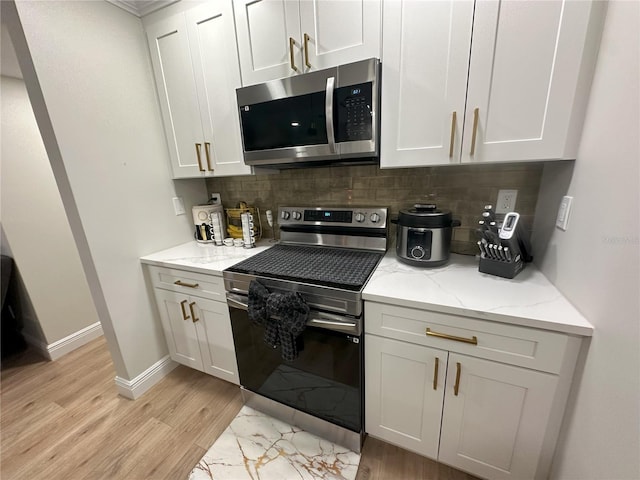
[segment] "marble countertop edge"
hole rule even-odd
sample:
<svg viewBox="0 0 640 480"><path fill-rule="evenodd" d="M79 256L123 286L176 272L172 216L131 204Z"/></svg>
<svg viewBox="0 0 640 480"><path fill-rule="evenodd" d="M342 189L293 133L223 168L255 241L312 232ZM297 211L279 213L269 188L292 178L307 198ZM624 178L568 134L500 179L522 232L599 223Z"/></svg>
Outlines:
<svg viewBox="0 0 640 480"><path fill-rule="evenodd" d="M362 295L365 301L369 301L409 308L413 308L447 314L463 316L477 319L494 321L510 325L514 325L546 330L580 336L589 337L593 335L594 328L586 322L582 324L577 324L561 323L538 318L530 318L514 315L500 314L460 307L449 306L435 303L404 299L375 294L366 293Z"/></svg>
<svg viewBox="0 0 640 480"><path fill-rule="evenodd" d="M363 300L487 320L587 337L593 335L594 328L580 313L534 265L530 265L520 274L512 280L479 273L475 257L452 254L449 263L444 266L435 268L419 268L401 263L397 259L393 250L389 249L366 284L363 293ZM221 277L224 270L275 245L267 240L262 240L253 248L217 246L192 241L141 257L140 263Z"/></svg>

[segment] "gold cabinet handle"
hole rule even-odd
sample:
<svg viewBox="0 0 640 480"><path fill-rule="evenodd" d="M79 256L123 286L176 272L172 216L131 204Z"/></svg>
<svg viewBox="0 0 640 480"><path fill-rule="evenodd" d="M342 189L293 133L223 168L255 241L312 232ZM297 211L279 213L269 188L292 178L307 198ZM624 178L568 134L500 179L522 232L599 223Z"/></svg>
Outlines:
<svg viewBox="0 0 640 480"><path fill-rule="evenodd" d="M295 42L292 36L289 38L290 58L290 65L291 69L297 72L298 70L297 66L295 65L294 56L294 46Z"/></svg>
<svg viewBox="0 0 640 480"><path fill-rule="evenodd" d="M307 68L311 68L311 65L309 61L308 48L308 42L310 38L308 34L306 32L304 35L304 56L305 64Z"/></svg>
<svg viewBox="0 0 640 480"><path fill-rule="evenodd" d="M456 364L456 379L454 387L454 396L458 396L459 387L461 371L461 365L458 361Z"/></svg>
<svg viewBox="0 0 640 480"><path fill-rule="evenodd" d="M202 168L201 155L201 145L200 143L196 143L195 145L197 156L198 167L200 171L204 172L205 171L203 167Z"/></svg>
<svg viewBox="0 0 640 480"><path fill-rule="evenodd" d="M479 109L477 106L474 110L474 117L473 126L472 137L470 155L473 156L475 152L475 149L477 132L479 116Z"/></svg>
<svg viewBox="0 0 640 480"><path fill-rule="evenodd" d="M193 307L193 306L197 303L193 302L189 304L189 308L191 313L193 323L195 323L200 319L196 317Z"/></svg>
<svg viewBox="0 0 640 480"><path fill-rule="evenodd" d="M210 142L206 142L204 143L205 149L206 158L207 166L209 171L214 171L214 170L211 166L211 161L210 146L211 146Z"/></svg>
<svg viewBox="0 0 640 480"><path fill-rule="evenodd" d="M455 132L456 123L456 119L457 115L455 110L452 114L451 132L450 137L450 145L449 158L453 157L454 146Z"/></svg>
<svg viewBox="0 0 640 480"><path fill-rule="evenodd" d="M185 305L187 302L187 300L184 300L180 302L181 309L183 317L183 318L185 321L189 319L190 318L187 314L185 310Z"/></svg>
<svg viewBox="0 0 640 480"><path fill-rule="evenodd" d="M435 359L434 375L433 380L433 389L436 390L437 390L437 382L438 376L439 360L437 356Z"/></svg>
<svg viewBox="0 0 640 480"><path fill-rule="evenodd" d="M426 335L446 339L477 345L478 341L476 336L474 336L470 339L468 338L455 336L437 332L433 332L430 328L426 328Z"/></svg>
<svg viewBox="0 0 640 480"><path fill-rule="evenodd" d="M176 285L192 288L198 288L199 286L199 284L198 283L192 284L184 282L180 281L182 280L177 280L173 283Z"/></svg>

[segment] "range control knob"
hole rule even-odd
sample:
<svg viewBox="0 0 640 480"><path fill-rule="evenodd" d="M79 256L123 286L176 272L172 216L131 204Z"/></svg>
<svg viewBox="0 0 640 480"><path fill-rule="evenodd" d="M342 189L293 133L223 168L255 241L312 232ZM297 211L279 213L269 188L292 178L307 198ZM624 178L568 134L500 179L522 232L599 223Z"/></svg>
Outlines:
<svg viewBox="0 0 640 480"><path fill-rule="evenodd" d="M411 249L410 254L413 258L420 259L425 256L425 251L423 247L419 246L415 246Z"/></svg>
<svg viewBox="0 0 640 480"><path fill-rule="evenodd" d="M302 217L301 213L298 211L293 211L292 214L293 219L296 220L300 220Z"/></svg>
<svg viewBox="0 0 640 480"><path fill-rule="evenodd" d="M370 216L370 221L373 223L377 223L380 219L380 215L377 213L372 213Z"/></svg>
<svg viewBox="0 0 640 480"><path fill-rule="evenodd" d="M288 220L290 217L290 213L287 211L282 211L281 214L281 218L284 220Z"/></svg>
<svg viewBox="0 0 640 480"><path fill-rule="evenodd" d="M365 219L365 215L362 213L359 212L355 214L355 218L356 222L363 223Z"/></svg>

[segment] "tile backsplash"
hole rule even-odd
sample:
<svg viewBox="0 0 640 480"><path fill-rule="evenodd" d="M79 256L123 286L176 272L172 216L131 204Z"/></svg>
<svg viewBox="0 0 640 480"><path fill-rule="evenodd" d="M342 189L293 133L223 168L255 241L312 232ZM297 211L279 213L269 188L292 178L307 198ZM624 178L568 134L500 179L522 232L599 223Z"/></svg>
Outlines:
<svg viewBox="0 0 640 480"><path fill-rule="evenodd" d="M455 229L451 250L457 253L476 254L477 249L474 231L485 204L495 204L499 189L518 189L515 211L519 212L526 227L532 226L543 166L543 162L531 163L471 165L462 165L401 169L381 169L373 165L312 168L283 170L279 173L215 178L206 180L208 193L220 193L224 208L236 207L241 200L260 209L265 235L272 236L263 213L270 208L276 214L278 206L387 206L392 216L416 203L436 203L439 209L451 211L454 218L459 219L463 225ZM395 229L391 228L390 235L395 235Z"/></svg>

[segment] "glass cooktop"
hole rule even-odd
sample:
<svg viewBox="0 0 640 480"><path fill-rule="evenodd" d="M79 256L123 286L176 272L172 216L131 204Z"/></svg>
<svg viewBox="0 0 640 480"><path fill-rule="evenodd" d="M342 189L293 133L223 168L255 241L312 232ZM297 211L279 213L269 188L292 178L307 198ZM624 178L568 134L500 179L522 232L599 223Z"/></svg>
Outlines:
<svg viewBox="0 0 640 480"><path fill-rule="evenodd" d="M328 247L287 245L279 244L234 265L228 271L253 275L315 284L358 291L362 288L384 254L377 252Z"/></svg>

